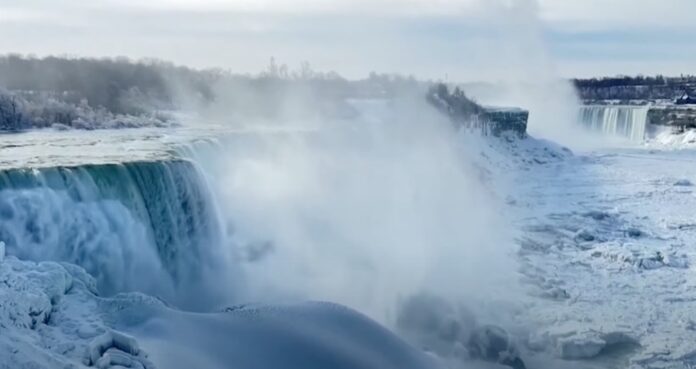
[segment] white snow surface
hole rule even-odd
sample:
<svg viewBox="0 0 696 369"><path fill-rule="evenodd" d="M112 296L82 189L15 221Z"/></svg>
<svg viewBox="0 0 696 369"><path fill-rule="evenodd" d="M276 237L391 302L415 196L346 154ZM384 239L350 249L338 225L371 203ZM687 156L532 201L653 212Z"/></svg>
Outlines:
<svg viewBox="0 0 696 369"><path fill-rule="evenodd" d="M9 255L0 264L0 344L0 368L6 369L33 368L77 368L87 366L109 368L117 365L130 368L153 368L145 353L139 349L134 338L114 330L106 324L103 316L117 300L101 300L96 295L96 281L80 268L73 265L48 262L38 263L23 261ZM127 300L145 306L149 304L158 305L158 301L142 295L132 294Z"/></svg>
<svg viewBox="0 0 696 369"><path fill-rule="evenodd" d="M0 265L0 369L75 368L93 367L97 368L176 369L192 368L221 369L234 365L239 368L372 368L376 369L435 368L435 360L410 346L388 331L366 317L345 307L326 303L307 303L279 306L240 306L228 308L221 312L204 314L183 312L169 308L157 299L136 293L118 295L111 298L98 298L94 279L77 266L50 262L37 263L22 261L10 255Z"/></svg>
<svg viewBox="0 0 696 369"><path fill-rule="evenodd" d="M691 151L638 149L607 150L581 154L558 163L530 168L529 173L519 174L519 184L514 211L518 216L521 270L531 295L519 317L533 328L527 342L527 348L564 359L577 360L586 368L689 368L696 364L696 326L693 309L696 298L696 283L692 265L696 251L696 223L692 212L696 204L696 195L690 185L696 178L694 167L696 153Z"/></svg>
<svg viewBox="0 0 696 369"><path fill-rule="evenodd" d="M682 132L674 132L672 128L666 128L662 127L657 129L657 131L653 138L648 141L647 146L649 147L661 149L687 149L696 147L696 130L692 129L689 129Z"/></svg>
<svg viewBox="0 0 696 369"><path fill-rule="evenodd" d="M519 345L520 354L529 368L688 368L696 366L696 322L693 312L696 301L696 282L692 266L696 251L696 193L692 184L696 182L696 152L684 149L691 140L686 133L683 138L660 136L660 146L649 143L646 147L575 153L543 140L507 138L469 142L482 181L490 183L492 191L512 188L510 193L497 193L505 198L517 232L519 271L528 296L506 311L513 315L500 320L518 322L513 326L505 326ZM434 368L436 362L361 314L339 306L322 303L305 303L281 306L241 306L206 314L181 312L152 297L136 293L99 298L94 279L76 265L49 262L35 263L4 255L4 244L0 243L0 369L31 368L227 368L233 362L240 368L292 367L306 364L308 356L317 368ZM148 148L143 155L160 155ZM498 186L499 181L514 185Z"/></svg>

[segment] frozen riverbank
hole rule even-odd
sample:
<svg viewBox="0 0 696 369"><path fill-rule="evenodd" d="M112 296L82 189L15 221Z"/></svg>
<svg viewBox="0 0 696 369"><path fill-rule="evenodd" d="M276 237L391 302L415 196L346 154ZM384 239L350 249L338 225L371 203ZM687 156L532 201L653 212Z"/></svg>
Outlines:
<svg viewBox="0 0 696 369"><path fill-rule="evenodd" d="M536 167L520 179L515 209L519 216L522 271L533 295L522 316L541 328L529 339L528 347L574 361L581 367L612 368L684 368L696 363L696 331L692 309L696 296L696 283L691 265L696 255L696 226L693 214L696 198L692 185L696 178L693 166L696 153L689 151L653 151L638 149L594 152L552 165Z"/></svg>
<svg viewBox="0 0 696 369"><path fill-rule="evenodd" d="M218 313L200 314L188 313L169 308L160 300L137 293L123 294L108 298L98 297L96 290L96 281L77 266L47 262L38 264L8 257L0 261L0 327L3 333L0 339L0 369L56 368L136 368L144 369L167 368L228 368L231 363L241 368L375 368L411 368L418 369L435 368L435 359L411 347L384 328L357 312L337 305L320 303L267 306L243 306L226 309Z"/></svg>

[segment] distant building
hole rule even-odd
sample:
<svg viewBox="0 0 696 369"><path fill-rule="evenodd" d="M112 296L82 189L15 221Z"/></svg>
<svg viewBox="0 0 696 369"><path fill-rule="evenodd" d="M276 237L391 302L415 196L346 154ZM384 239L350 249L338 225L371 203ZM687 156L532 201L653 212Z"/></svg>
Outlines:
<svg viewBox="0 0 696 369"><path fill-rule="evenodd" d="M696 98L692 97L688 92L684 92L684 94L675 101L675 104L680 105L692 104L696 104Z"/></svg>

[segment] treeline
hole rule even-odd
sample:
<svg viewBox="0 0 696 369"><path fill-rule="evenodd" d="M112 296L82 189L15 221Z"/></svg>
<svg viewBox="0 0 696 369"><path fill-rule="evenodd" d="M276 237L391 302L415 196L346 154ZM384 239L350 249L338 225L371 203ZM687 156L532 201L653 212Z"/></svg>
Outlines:
<svg viewBox="0 0 696 369"><path fill-rule="evenodd" d="M430 87L426 96L429 103L434 106L453 119L459 121L471 121L473 117L477 117L485 112L485 109L467 96L459 87L455 87L451 92L447 85L443 83L439 83Z"/></svg>
<svg viewBox="0 0 696 369"><path fill-rule="evenodd" d="M154 126L161 127L171 126L175 123L171 117L161 112L152 112L136 114L121 114L112 112L103 107L93 107L87 104L85 99L78 103L69 102L58 98L52 93L30 92L11 92L4 90L0 90L0 131L18 131L30 128L84 129L127 128L152 127Z"/></svg>
<svg viewBox="0 0 696 369"><path fill-rule="evenodd" d="M367 78L358 80L349 80L334 72L315 72L307 63L303 63L299 69L293 70L284 65L278 65L272 58L269 66L257 75L242 75L229 72L219 72L220 79L215 83L214 91L215 97L212 102L204 103L201 111L212 113L217 117L222 113L236 116L267 119L309 119L319 117L328 118L351 118L356 113L347 101L349 99L364 99L393 97L405 91L424 90L427 83L418 81L414 78L391 74L383 74L371 73Z"/></svg>
<svg viewBox="0 0 696 369"><path fill-rule="evenodd" d="M653 76L639 76L634 77L624 76L584 79L575 79L573 82L580 97L586 101L611 100L620 100L624 101L637 100L655 101L656 100L669 100L674 101L685 93L692 94L696 91L696 76L684 75L677 77L666 77L661 75Z"/></svg>
<svg viewBox="0 0 696 369"><path fill-rule="evenodd" d="M158 61L148 61L134 62L125 58L101 59L54 57L37 58L14 55L0 56L0 130L16 130L51 127L89 129L174 125L172 118L162 112L175 109L178 104L176 91L183 90L204 100L212 98L211 83L216 77L214 73L204 73Z"/></svg>
<svg viewBox="0 0 696 369"><path fill-rule="evenodd" d="M158 61L149 61L133 62L127 58L102 59L50 57L42 58L25 57L17 55L0 56L0 86L10 91L50 93L67 102L78 103L82 100L87 100L90 106L104 108L116 114L138 114L154 106L164 108L171 107L174 102L172 83L178 84L205 97L211 97L210 81L216 77L209 73L202 73L189 69Z"/></svg>
<svg viewBox="0 0 696 369"><path fill-rule="evenodd" d="M346 80L334 72L323 73L314 71L307 62L295 70L271 60L270 64L257 75L239 74L219 69L197 70L155 60L133 61L127 58L103 59L56 57L35 58L16 55L0 56L0 130L13 130L58 126L89 129L174 124L171 118L161 112L184 109L201 112L272 118L287 115L292 108L306 114L308 105L321 113L346 114L345 98L372 98L392 96L408 88L420 88L425 84L410 77L373 73L367 78L355 81Z"/></svg>
<svg viewBox="0 0 696 369"><path fill-rule="evenodd" d="M696 76L684 75L677 77L666 77L661 75L651 76L645 76L640 75L636 76L623 76L583 79L574 79L573 81L576 87L581 88L602 88L624 86L679 86L687 84L690 85L696 84Z"/></svg>

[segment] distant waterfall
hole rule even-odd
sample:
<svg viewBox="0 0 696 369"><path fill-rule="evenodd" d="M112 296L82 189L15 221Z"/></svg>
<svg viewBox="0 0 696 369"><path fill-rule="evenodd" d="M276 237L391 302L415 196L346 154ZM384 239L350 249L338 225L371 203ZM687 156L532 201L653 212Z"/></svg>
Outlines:
<svg viewBox="0 0 696 369"><path fill-rule="evenodd" d="M579 116L579 122L586 127L594 131L601 132L610 135L626 137L634 141L641 141L645 138L647 123L647 118L649 107L645 106L622 106L600 105L588 105L580 107Z"/></svg>
<svg viewBox="0 0 696 369"><path fill-rule="evenodd" d="M100 291L108 294L136 290L150 293L187 304L200 302L204 294L205 279L215 263L214 251L222 238L222 227L204 177L193 162L182 160L32 169L19 169L0 171L0 240L6 244L9 253L25 259L40 261L46 260L70 262L82 266L97 279ZM181 291L194 291L198 296L181 296Z"/></svg>

